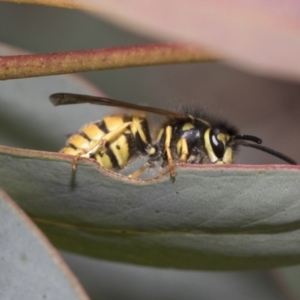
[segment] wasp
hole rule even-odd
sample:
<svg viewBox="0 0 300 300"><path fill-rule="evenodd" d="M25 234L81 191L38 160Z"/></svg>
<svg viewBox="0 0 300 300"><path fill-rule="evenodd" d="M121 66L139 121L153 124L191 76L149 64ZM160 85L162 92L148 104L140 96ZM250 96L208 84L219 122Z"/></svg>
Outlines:
<svg viewBox="0 0 300 300"><path fill-rule="evenodd" d="M76 133L70 136L64 148L59 152L74 155L72 170L76 170L77 160L81 157L87 157L95 159L103 167L116 171L123 169L135 158L139 156L144 156L148 159L142 166L128 176L132 178L138 178L147 170L158 164L163 168L167 167L172 178L176 176L175 167L177 163L204 164L232 164L238 147L243 146L254 148L268 153L290 164L297 164L294 160L283 154L261 145L262 140L256 136L239 134L238 130L225 122L206 117L202 112L192 113L187 110L180 112L175 112L162 109L132 104L108 98L66 93L58 93L50 96L50 101L56 106L61 105L85 103L130 109L136 111L135 113L106 116L101 120L85 125ZM152 113L164 116L166 120L158 132L153 142L151 137L147 118L145 113Z"/></svg>

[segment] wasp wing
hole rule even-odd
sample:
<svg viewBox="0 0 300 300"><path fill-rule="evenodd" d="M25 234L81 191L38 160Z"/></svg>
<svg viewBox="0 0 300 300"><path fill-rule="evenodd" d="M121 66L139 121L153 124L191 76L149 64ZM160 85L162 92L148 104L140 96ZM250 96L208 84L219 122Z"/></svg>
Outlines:
<svg viewBox="0 0 300 300"><path fill-rule="evenodd" d="M91 96L87 95L76 94L66 93L58 93L50 95L50 100L54 106L64 105L71 104L78 104L87 103L106 106L117 107L136 110L158 114L171 118L182 118L185 116L179 113L166 110L152 107L144 106L120 101L104 97Z"/></svg>

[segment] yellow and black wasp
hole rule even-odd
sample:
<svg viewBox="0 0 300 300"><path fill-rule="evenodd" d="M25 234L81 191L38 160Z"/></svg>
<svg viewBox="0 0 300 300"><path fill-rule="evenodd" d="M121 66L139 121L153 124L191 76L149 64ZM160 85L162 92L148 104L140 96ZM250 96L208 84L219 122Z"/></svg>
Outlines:
<svg viewBox="0 0 300 300"><path fill-rule="evenodd" d="M136 111L136 113L107 116L100 120L86 125L68 139L64 148L59 151L62 153L74 155L72 170L76 169L77 160L81 157L93 158L105 168L118 171L124 168L131 161L138 156L147 156L147 162L130 175L131 178L137 178L148 169L158 164L164 168L168 166L170 176L175 177L175 163L208 164L232 164L237 149L239 145L255 148L277 157L290 164L297 164L294 160L281 153L261 145L262 140L254 136L239 134L236 128L221 121L216 121L200 112L191 114L189 111L177 112L133 104L107 98L84 95L63 93L58 93L50 96L51 102L56 106L60 105L86 103L130 109ZM153 142L151 137L147 119L145 115L145 112L163 115L166 119Z"/></svg>

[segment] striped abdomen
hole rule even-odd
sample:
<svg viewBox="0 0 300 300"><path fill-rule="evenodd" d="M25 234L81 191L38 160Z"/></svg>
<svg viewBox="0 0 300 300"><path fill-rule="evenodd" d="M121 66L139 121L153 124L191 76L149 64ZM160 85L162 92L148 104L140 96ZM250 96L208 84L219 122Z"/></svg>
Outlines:
<svg viewBox="0 0 300 300"><path fill-rule="evenodd" d="M117 170L122 168L135 156L141 154L147 154L146 149L151 144L151 140L147 121L144 116L122 115L117 115L113 116L108 116L97 122L88 124L81 128L78 133L74 134L67 140L66 145L60 152L67 154L75 155L81 153L83 157L89 157L94 158L103 166L108 169L113 169ZM101 143L105 139L105 147L100 147ZM120 128L124 128L120 133Z"/></svg>

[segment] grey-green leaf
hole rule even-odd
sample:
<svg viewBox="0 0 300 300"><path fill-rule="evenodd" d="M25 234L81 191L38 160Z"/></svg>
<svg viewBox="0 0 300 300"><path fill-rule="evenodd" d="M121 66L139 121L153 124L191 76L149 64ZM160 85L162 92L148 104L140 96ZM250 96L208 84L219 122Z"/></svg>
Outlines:
<svg viewBox="0 0 300 300"><path fill-rule="evenodd" d="M56 246L66 250L105 259L153 266L190 269L225 269L266 268L300 263L300 232L299 228L300 198L298 185L300 178L299 166L243 166L235 165L213 168L206 166L191 167L187 166L179 168L175 183L171 182L168 176L152 181L131 181L125 177L115 175L100 168L94 163L86 159L79 162L76 174L70 171L71 159L61 154L20 150L12 148L0 147L0 184L37 223L44 231Z"/></svg>
<svg viewBox="0 0 300 300"><path fill-rule="evenodd" d="M63 300L76 299L89 299L82 288L63 261L57 252L34 224L14 202L0 189L0 240L1 244L0 253L0 299L59 299Z"/></svg>

